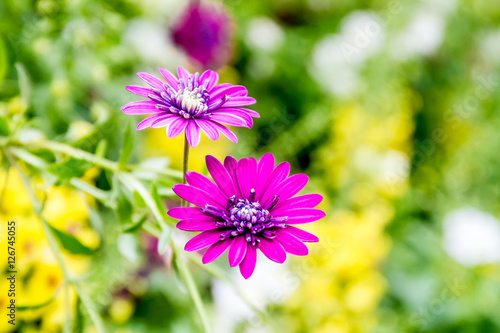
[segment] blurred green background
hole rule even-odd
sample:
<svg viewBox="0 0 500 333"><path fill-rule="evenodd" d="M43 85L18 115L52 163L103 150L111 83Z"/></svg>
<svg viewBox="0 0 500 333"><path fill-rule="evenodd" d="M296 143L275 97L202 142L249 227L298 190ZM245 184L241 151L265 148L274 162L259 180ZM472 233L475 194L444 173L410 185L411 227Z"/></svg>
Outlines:
<svg viewBox="0 0 500 333"><path fill-rule="evenodd" d="M258 102L253 108L261 114L252 129L235 129L240 141L236 146L223 137L214 143L203 135L201 145L191 151L190 169L204 172L204 155L247 157L272 152L278 160L290 161L294 173L305 172L311 179L305 191L326 196L320 207L328 213L325 219L303 227L319 236L321 242L310 244L310 256L290 259L283 266L259 259L254 277L246 281L222 259L200 268L200 256L186 257L180 249L190 235L169 229L159 230L154 220L165 218L164 209L177 203L170 186L179 182L183 138L168 139L162 129L149 129L137 133L132 127L141 119L123 115L119 107L137 99L123 88L130 84L142 84L135 72L157 73L157 68L201 70L172 39L170 31L185 10L187 2L174 0L65 0L1 0L0 5L0 143L2 149L0 179L0 217L3 237L8 219L18 221L18 325L9 325L3 312L9 301L4 267L0 284L1 332L202 332L204 322L216 332L323 332L328 333L457 332L500 332L500 153L500 2L491 0L389 1L306 0L249 1L233 0L218 3L232 20L228 62L218 69L222 81L245 85ZM41 226L48 226L62 250L63 267L53 253ZM204 310L192 299L192 281L198 288ZM35 208L22 182L31 187ZM6 253L2 250L0 265L7 265Z"/></svg>

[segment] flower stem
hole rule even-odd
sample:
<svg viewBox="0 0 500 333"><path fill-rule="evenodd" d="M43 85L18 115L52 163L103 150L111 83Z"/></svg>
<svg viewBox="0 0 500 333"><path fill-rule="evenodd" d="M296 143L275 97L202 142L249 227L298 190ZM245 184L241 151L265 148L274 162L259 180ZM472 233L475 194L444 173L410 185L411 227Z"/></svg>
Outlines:
<svg viewBox="0 0 500 333"><path fill-rule="evenodd" d="M190 148L187 138L187 136L185 136L184 143L183 166L183 184L186 184L186 174L188 170L189 160L189 146ZM183 207L187 206L187 202L183 199L181 197L181 206Z"/></svg>

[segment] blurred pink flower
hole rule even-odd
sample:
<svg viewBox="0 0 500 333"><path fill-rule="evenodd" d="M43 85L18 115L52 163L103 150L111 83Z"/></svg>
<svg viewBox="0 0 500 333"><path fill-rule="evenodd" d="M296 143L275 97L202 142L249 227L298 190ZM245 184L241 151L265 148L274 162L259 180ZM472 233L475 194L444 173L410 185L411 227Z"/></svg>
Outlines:
<svg viewBox="0 0 500 333"><path fill-rule="evenodd" d="M229 61L232 54L232 47L231 42L232 32L231 21L228 14L222 6L213 3L201 2L191 2L172 28L171 32L173 41L188 55L193 64L203 69L216 69L224 65Z"/></svg>

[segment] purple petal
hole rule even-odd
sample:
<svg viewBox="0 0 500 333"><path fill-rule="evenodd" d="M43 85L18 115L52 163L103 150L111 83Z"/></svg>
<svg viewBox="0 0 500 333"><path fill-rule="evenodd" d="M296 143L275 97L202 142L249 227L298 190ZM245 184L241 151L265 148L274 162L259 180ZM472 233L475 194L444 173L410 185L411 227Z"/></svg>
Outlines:
<svg viewBox="0 0 500 333"><path fill-rule="evenodd" d="M187 125L189 121L181 117L178 117L172 121L169 126L167 130L167 135L169 138L173 138L177 136L183 132Z"/></svg>
<svg viewBox="0 0 500 333"><path fill-rule="evenodd" d="M272 211L274 215L281 212L286 212L287 210L299 208L313 208L321 202L323 198L320 194L308 194L300 196L278 203Z"/></svg>
<svg viewBox="0 0 500 333"><path fill-rule="evenodd" d="M231 243L232 239L231 240L230 238L223 241L220 241L210 246L205 253L202 258L202 263L205 264L209 263L213 261L219 257L224 253Z"/></svg>
<svg viewBox="0 0 500 333"><path fill-rule="evenodd" d="M218 109L218 111L222 111L231 112L236 111L240 112L244 112L248 114L249 116L257 118L260 118L260 114L253 110L245 108L233 107L226 107L224 104L224 106Z"/></svg>
<svg viewBox="0 0 500 333"><path fill-rule="evenodd" d="M151 127L154 128L159 128L168 126L171 122L173 122L179 116L175 114L162 114L152 123Z"/></svg>
<svg viewBox="0 0 500 333"><path fill-rule="evenodd" d="M239 266L240 270L240 272L245 279L247 279L253 274L256 264L257 257L256 254L256 249L249 242L247 245L247 249L245 257Z"/></svg>
<svg viewBox="0 0 500 333"><path fill-rule="evenodd" d="M210 174L214 180L221 190L225 193L228 198L236 194L236 190L233 182L229 174L226 169L214 156L208 155L206 158L206 162L207 168Z"/></svg>
<svg viewBox="0 0 500 333"><path fill-rule="evenodd" d="M220 239L220 234L221 234L220 230L208 230L210 231L205 231L197 235L187 242L184 249L189 252L193 251L197 251L209 246L219 241Z"/></svg>
<svg viewBox="0 0 500 333"><path fill-rule="evenodd" d="M280 202L289 199L295 195L306 186L309 179L307 175L303 174L296 174L286 179L278 185L277 194L281 195L280 196ZM267 208L270 202L266 202L263 206ZM269 200L272 201L272 198Z"/></svg>
<svg viewBox="0 0 500 333"><path fill-rule="evenodd" d="M256 101L254 98L250 97L232 97L223 105L226 107L236 107L240 106L251 105L256 103Z"/></svg>
<svg viewBox="0 0 500 333"><path fill-rule="evenodd" d="M192 186L183 184L177 184L172 187L172 189L177 195L183 199L196 205L204 208L206 204L210 204L221 208L226 209L225 205L221 206L217 201L213 199L211 195L204 191Z"/></svg>
<svg viewBox="0 0 500 333"><path fill-rule="evenodd" d="M227 203L227 197L218 186L207 177L197 172L191 171L186 173L186 180L189 185L196 187L212 195L215 201L216 199L224 207Z"/></svg>
<svg viewBox="0 0 500 333"><path fill-rule="evenodd" d="M163 91L163 81L156 77L150 74L142 72L136 74L147 83L154 88L159 89L157 90Z"/></svg>
<svg viewBox="0 0 500 333"><path fill-rule="evenodd" d="M150 116L146 118L139 123L136 128L137 130L141 130L145 128L150 127L154 122L164 116L160 114L158 115L156 115Z"/></svg>
<svg viewBox="0 0 500 333"><path fill-rule="evenodd" d="M218 83L219 77L218 73L214 71L210 70L206 70L200 77L200 82L203 84L207 78L208 80L207 91L210 92L213 87Z"/></svg>
<svg viewBox="0 0 500 333"><path fill-rule="evenodd" d="M185 86L187 86L190 75L190 73L183 67L179 66L177 69L178 76L179 80L182 79Z"/></svg>
<svg viewBox="0 0 500 333"><path fill-rule="evenodd" d="M313 222L325 217L325 213L322 210L313 208L300 208L298 209L288 210L285 215L280 215L284 213L272 215L275 216L288 216L288 220L287 220L286 224L292 224L290 225L297 224L308 223Z"/></svg>
<svg viewBox="0 0 500 333"><path fill-rule="evenodd" d="M288 226L284 229L280 229L282 230L279 232L283 232L288 233L296 237L302 241L305 242L318 242L319 238L315 235L313 234L298 228L292 226Z"/></svg>
<svg viewBox="0 0 500 333"><path fill-rule="evenodd" d="M227 111L231 109L227 109L223 111L219 109L219 110L214 111L212 112L212 116L210 119L216 121L213 118L214 115L218 115L231 116L236 117L245 121L245 125L239 126L242 127L246 127L251 128L253 125L253 120L251 116L250 116L246 113L242 111L237 110L229 111ZM227 123L231 126L233 124ZM240 125L236 125L234 126L238 126Z"/></svg>
<svg viewBox="0 0 500 333"><path fill-rule="evenodd" d="M163 112L155 107L156 103L152 101L135 101L137 102L132 102L125 105L121 108L125 114L137 115L144 114L151 114Z"/></svg>
<svg viewBox="0 0 500 333"><path fill-rule="evenodd" d="M148 97L149 94L153 94L153 92L151 89L138 86L130 85L131 86L126 86L126 90L140 96L147 97Z"/></svg>
<svg viewBox="0 0 500 333"><path fill-rule="evenodd" d="M217 229L218 227L215 220L207 216L206 217L205 219L198 219L198 218L179 221L176 226L179 229L187 231L203 231Z"/></svg>
<svg viewBox="0 0 500 333"><path fill-rule="evenodd" d="M269 259L278 263L283 263L286 259L286 253L281 244L277 241L269 240L263 237L260 237L260 246L259 248L265 256Z"/></svg>
<svg viewBox="0 0 500 333"><path fill-rule="evenodd" d="M231 141L235 143L239 142L235 134L230 130L226 127L216 122L211 122L211 124L215 126L219 131Z"/></svg>
<svg viewBox="0 0 500 333"><path fill-rule="evenodd" d="M244 258L247 250L247 241L246 241L244 236L238 236L233 239L233 240L230 246L230 248L228 254L228 259L231 267L234 267L240 264Z"/></svg>
<svg viewBox="0 0 500 333"><path fill-rule="evenodd" d="M222 89L218 89L217 91L213 91L210 93L211 99L218 99L224 96L225 95L227 95L231 97L241 97L249 95L247 90L244 86L238 85L235 86L231 85L232 86L225 87Z"/></svg>
<svg viewBox="0 0 500 333"><path fill-rule="evenodd" d="M236 174L242 198L249 198L250 190L254 187L257 171L257 161L253 158L242 158L238 163L237 170L237 174Z"/></svg>
<svg viewBox="0 0 500 333"><path fill-rule="evenodd" d="M211 121L222 123L229 125L240 127L250 127L245 120L237 116L230 114L223 114L214 112L210 118Z"/></svg>
<svg viewBox="0 0 500 333"><path fill-rule="evenodd" d="M260 199L264 193L275 165L274 156L268 152L267 154L263 155L259 161L255 187L256 193L256 200Z"/></svg>
<svg viewBox="0 0 500 333"><path fill-rule="evenodd" d="M287 162L281 162L273 171L269 179L269 183L260 201L264 203L268 202L272 198L273 198L279 188L279 184L288 177L290 170L290 164Z"/></svg>
<svg viewBox="0 0 500 333"><path fill-rule="evenodd" d="M176 77L169 71L165 69L161 68L158 68L159 71L163 77L172 88L175 91L179 90L178 89L178 85L179 83Z"/></svg>
<svg viewBox="0 0 500 333"><path fill-rule="evenodd" d="M220 136L220 135L216 127L212 125L210 121L201 119L196 120L196 121L198 125L205 134L212 140L217 140Z"/></svg>
<svg viewBox="0 0 500 333"><path fill-rule="evenodd" d="M211 100L215 99L213 97L213 96L217 96L222 91L233 86L231 83L225 83L218 85L211 90L210 92ZM222 96L221 94L220 96Z"/></svg>
<svg viewBox="0 0 500 333"><path fill-rule="evenodd" d="M183 219L204 218L208 216L204 214L203 213L200 208L192 207L177 207L173 208L168 211L168 215L173 218L181 220Z"/></svg>
<svg viewBox="0 0 500 333"><path fill-rule="evenodd" d="M308 249L306 245L302 241L296 237L290 234L285 232L280 232L285 229L277 230L275 240L279 241L285 251L294 255L300 256L304 256L308 254Z"/></svg>
<svg viewBox="0 0 500 333"><path fill-rule="evenodd" d="M190 121L189 121L187 126L186 129L186 135L189 145L193 148L194 148L199 144L200 140L200 129L197 124L195 120L194 119Z"/></svg>

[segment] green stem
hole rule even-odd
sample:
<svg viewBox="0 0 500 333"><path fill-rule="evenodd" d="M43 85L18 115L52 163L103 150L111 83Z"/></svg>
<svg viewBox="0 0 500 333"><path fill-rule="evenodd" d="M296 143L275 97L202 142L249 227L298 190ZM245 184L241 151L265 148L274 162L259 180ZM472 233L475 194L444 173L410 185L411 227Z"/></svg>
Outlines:
<svg viewBox="0 0 500 333"><path fill-rule="evenodd" d="M48 241L50 249L59 265L66 281L74 286L76 292L82 300L96 328L97 332L105 332L102 320L92 304L89 297L81 290L81 288L77 282L71 275L61 254L61 250L47 220L43 216L42 212L43 208L31 187L31 186L27 178L15 160L11 155L9 151L4 151L10 163L17 172L26 191L29 197L35 214L41 222L43 232Z"/></svg>
<svg viewBox="0 0 500 333"><path fill-rule="evenodd" d="M184 144L183 163L183 184L186 184L186 174L188 170L189 160L189 149L190 147L187 138L187 133L184 139ZM187 206L187 202L183 199L181 197L181 207L183 207Z"/></svg>

